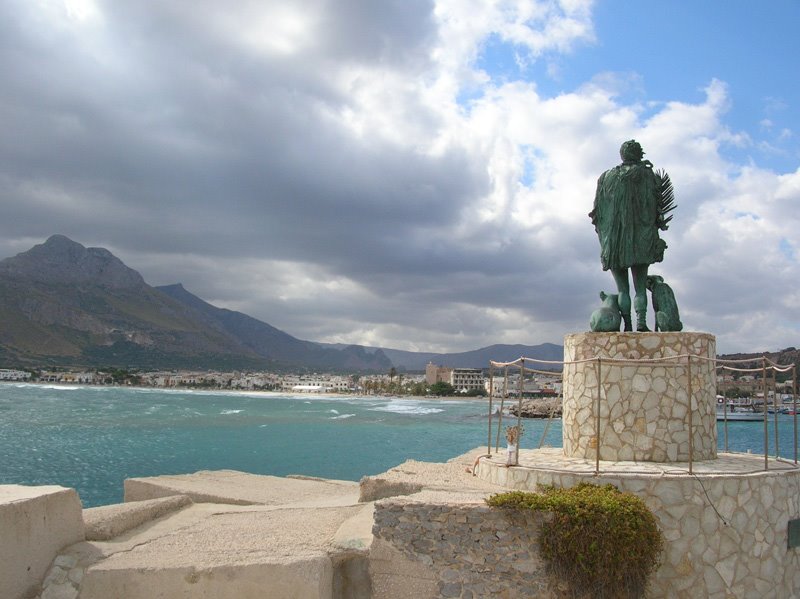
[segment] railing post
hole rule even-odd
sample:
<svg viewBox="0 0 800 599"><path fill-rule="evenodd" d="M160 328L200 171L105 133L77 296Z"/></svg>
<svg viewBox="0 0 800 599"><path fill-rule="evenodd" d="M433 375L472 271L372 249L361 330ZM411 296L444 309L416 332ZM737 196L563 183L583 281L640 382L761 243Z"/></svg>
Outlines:
<svg viewBox="0 0 800 599"><path fill-rule="evenodd" d="M688 422L689 436L688 440L689 458L689 475L693 474L693 415L692 398L693 400L692 381L691 354L687 354L687 382L688 404ZM714 421L714 426L716 426L716 421Z"/></svg>
<svg viewBox="0 0 800 599"><path fill-rule="evenodd" d="M775 439L775 453L776 459L780 459L779 448L779 433L778 429L779 423L779 416L777 400L777 370L773 367L771 368L773 375L773 382L772 386L773 394L774 423L775 427L774 433Z"/></svg>
<svg viewBox="0 0 800 599"><path fill-rule="evenodd" d="M492 426L492 418L493 396L493 386L494 366L490 361L489 377L490 375L489 390L489 405L488 428L487 453L490 458L491 456Z"/></svg>
<svg viewBox="0 0 800 599"><path fill-rule="evenodd" d="M792 386L793 406L794 447L794 463L798 464L798 436L797 413L797 380L796 365L792 364L792 371L793 382Z"/></svg>
<svg viewBox="0 0 800 599"><path fill-rule="evenodd" d="M522 405L522 401L524 388L525 360L523 356L520 363L520 373L518 389L519 391L518 403L517 424L518 437L517 438L517 449L515 459L515 465L519 465L519 457L521 446L521 439L522 425L521 421Z"/></svg>
<svg viewBox="0 0 800 599"><path fill-rule="evenodd" d="M762 360L762 378L763 400L763 410L764 432L764 469L768 471L768 443L769 439L768 432L768 421L767 398L766 366L766 359L765 356Z"/></svg>
<svg viewBox="0 0 800 599"><path fill-rule="evenodd" d="M728 429L727 406L727 398L725 386L723 383L723 391L722 395L723 401L723 412L724 420L723 424L724 438L724 449L726 453L729 451L728 440ZM727 368L724 366L722 366L723 373ZM716 410L716 403L715 405L715 412Z"/></svg>
<svg viewBox="0 0 800 599"><path fill-rule="evenodd" d="M601 395L601 358L598 356L596 365L597 391L596 422L595 432L596 446L595 469L595 476L599 476L600 446L600 423L601 419L600 415Z"/></svg>

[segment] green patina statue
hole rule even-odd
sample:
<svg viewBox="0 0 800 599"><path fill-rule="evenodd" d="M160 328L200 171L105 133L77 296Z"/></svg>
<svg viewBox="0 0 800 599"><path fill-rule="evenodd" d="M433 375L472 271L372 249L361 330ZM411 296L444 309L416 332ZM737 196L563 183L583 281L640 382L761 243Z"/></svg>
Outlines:
<svg viewBox="0 0 800 599"><path fill-rule="evenodd" d="M601 261L604 270L611 270L619 293L619 304L625 331L632 331L630 287L628 268L631 272L635 291L634 306L637 316L636 331L648 331L646 322L647 302L646 285L649 265L662 261L667 244L659 237L659 230L666 230L672 217L669 213L675 208L672 186L667 173L655 171L651 162L643 159L644 153L640 144L633 139L623 143L620 149L622 163L603 173L598 180L593 210L589 214L598 236L601 248Z"/></svg>

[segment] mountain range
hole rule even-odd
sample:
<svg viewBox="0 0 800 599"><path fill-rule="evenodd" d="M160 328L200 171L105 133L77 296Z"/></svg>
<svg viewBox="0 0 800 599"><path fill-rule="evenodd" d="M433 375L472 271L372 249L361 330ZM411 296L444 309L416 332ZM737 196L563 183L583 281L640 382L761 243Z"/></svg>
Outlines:
<svg viewBox="0 0 800 599"><path fill-rule="evenodd" d="M424 353L355 345L328 344L302 340L243 313L213 306L186 290L180 283L152 288L140 275L104 248L88 248L62 235L54 235L45 242L17 255L0 261L0 367L107 367L171 369L311 370L349 372L386 372L392 368L409 371L422 370L429 361L444 366L486 367L490 359L508 361L523 356L547 360L560 360L563 354L561 345L497 345L462 353Z"/></svg>

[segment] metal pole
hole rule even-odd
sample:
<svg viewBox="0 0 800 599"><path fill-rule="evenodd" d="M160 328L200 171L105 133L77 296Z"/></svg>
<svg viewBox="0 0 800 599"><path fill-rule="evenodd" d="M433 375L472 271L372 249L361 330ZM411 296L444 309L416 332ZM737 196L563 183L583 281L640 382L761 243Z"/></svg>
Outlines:
<svg viewBox="0 0 800 599"><path fill-rule="evenodd" d="M492 427L492 422L493 394L494 390L493 385L494 370L494 366L490 363L489 376L490 376L489 393L489 405L488 428L487 453L490 458L491 456Z"/></svg>
<svg viewBox="0 0 800 599"><path fill-rule="evenodd" d="M688 446L689 452L689 475L693 474L693 426L692 387L691 355L687 353L687 368L688 372L687 379L688 383L687 387L688 395L688 414L689 442ZM716 426L716 421L713 425Z"/></svg>
<svg viewBox="0 0 800 599"><path fill-rule="evenodd" d="M779 450L779 442L778 419L777 389L777 382L776 378L777 372L774 367L771 368L773 375L773 383L772 387L773 391L774 426L775 446L775 454L777 460L780 457Z"/></svg>
<svg viewBox="0 0 800 599"><path fill-rule="evenodd" d="M508 395L508 365L506 365L504 371L504 384L503 393L501 396L501 403L500 410L498 415L497 432L495 442L495 453L499 453L499 441L501 433L503 414L505 400Z"/></svg>
<svg viewBox="0 0 800 599"><path fill-rule="evenodd" d="M598 390L597 395L596 418L596 426L595 437L596 441L595 476L599 476L600 446L600 415L601 393L601 358L597 357L596 371L597 385Z"/></svg>
<svg viewBox="0 0 800 599"><path fill-rule="evenodd" d="M797 386L796 365L792 364L792 370L793 382L792 386L793 406L793 416L794 438L794 463L798 464L798 434L797 411Z"/></svg>
<svg viewBox="0 0 800 599"><path fill-rule="evenodd" d="M517 426L518 437L517 435L517 450L515 458L515 465L519 465L519 457L521 446L521 442L522 426L521 422L522 400L524 389L525 361L522 357L520 368L519 392L518 403Z"/></svg>
<svg viewBox="0 0 800 599"><path fill-rule="evenodd" d="M723 424L724 436L724 446L726 454L729 450L728 445L728 430L727 407L727 396L725 392L725 385L723 381L723 391L722 395L723 401L723 410L724 420ZM723 366L723 374L725 369Z"/></svg>
<svg viewBox="0 0 800 599"><path fill-rule="evenodd" d="M765 470L768 470L768 444L769 440L768 433L768 422L767 399L766 367L766 360L765 356L762 360L762 378L763 400L763 410L764 432L764 464Z"/></svg>

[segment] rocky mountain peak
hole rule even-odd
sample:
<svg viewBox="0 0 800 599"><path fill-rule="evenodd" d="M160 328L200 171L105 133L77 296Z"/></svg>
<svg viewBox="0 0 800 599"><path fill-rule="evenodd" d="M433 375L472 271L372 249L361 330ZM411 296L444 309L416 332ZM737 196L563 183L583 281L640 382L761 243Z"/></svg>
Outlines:
<svg viewBox="0 0 800 599"><path fill-rule="evenodd" d="M19 278L43 282L74 284L90 283L113 289L136 289L146 284L138 272L126 266L110 252L103 248L88 248L62 235L53 235L42 244L37 245L28 251L0 261L0 273Z"/></svg>

